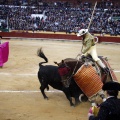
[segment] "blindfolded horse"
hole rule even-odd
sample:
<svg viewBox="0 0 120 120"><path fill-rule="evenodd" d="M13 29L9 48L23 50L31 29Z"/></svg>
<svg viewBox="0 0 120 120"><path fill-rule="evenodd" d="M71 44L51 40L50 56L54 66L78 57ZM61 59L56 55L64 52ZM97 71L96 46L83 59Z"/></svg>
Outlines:
<svg viewBox="0 0 120 120"><path fill-rule="evenodd" d="M92 103L94 101L96 96L99 94L104 101L105 97L103 90L102 92L102 88L103 84L109 81L117 81L117 79L113 71L108 62L107 58L99 57L109 70L110 71L106 74L97 64L91 57L92 56L87 56L89 57L85 57L81 59L66 58L59 63L55 62L53 62L59 66L59 72L61 76L62 82L65 87L69 87L69 86L71 83L71 78L73 77L75 81L80 88L85 94Z"/></svg>

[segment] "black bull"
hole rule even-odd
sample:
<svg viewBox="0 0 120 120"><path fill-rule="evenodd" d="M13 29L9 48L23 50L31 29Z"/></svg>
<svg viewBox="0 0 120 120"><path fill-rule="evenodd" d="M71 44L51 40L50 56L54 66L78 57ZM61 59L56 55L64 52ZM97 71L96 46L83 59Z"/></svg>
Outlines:
<svg viewBox="0 0 120 120"><path fill-rule="evenodd" d="M79 98L80 95L83 94L83 93L79 87L78 86L73 79L72 77L71 82L71 83L69 87L68 88L64 87L61 81L61 78L58 72L58 66L48 65L42 65L43 63L47 63L48 61L48 60L41 49L37 51L39 52L37 53L39 57L43 58L46 61L44 62L40 62L39 65L38 78L41 85L40 88L42 94L45 99L49 99L48 98L45 93L44 91L47 87L47 90L49 90L49 86L47 85L49 85L54 88L60 90L64 92L66 96L69 101L71 106L74 106L74 103L72 101L72 97L76 98L75 99L75 105L79 104L80 103ZM85 97L84 100L87 100L87 97Z"/></svg>

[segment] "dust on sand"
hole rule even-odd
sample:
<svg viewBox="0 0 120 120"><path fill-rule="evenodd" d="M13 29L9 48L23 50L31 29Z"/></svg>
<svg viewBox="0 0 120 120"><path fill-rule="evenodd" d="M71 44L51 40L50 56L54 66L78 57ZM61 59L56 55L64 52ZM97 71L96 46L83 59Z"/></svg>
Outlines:
<svg viewBox="0 0 120 120"><path fill-rule="evenodd" d="M48 58L49 62L46 64L49 64L54 65L54 61L60 62L62 59L69 58L74 58L80 53L81 47L82 46L81 42L59 41L45 40L41 40L19 39L15 40L12 39L8 42L10 42L10 51L9 58L8 62L4 64L3 68L0 68L0 120L55 120L87 120L87 114L90 106L90 102L85 102L80 104L76 107L70 107L69 101L65 97L64 93L60 92L58 92L54 89L50 87L50 91L55 91L53 92L48 92L46 93L49 98L49 100L44 100L42 95L39 91L40 84L37 77L37 73L39 68L38 66L39 62L44 61L43 59L37 56L37 52L38 48L42 47L44 52ZM120 50L120 45L116 44L98 44L97 47L98 55L102 55L103 56L108 57L111 67L116 71L115 73L119 81L120 79L120 54L119 56Z"/></svg>

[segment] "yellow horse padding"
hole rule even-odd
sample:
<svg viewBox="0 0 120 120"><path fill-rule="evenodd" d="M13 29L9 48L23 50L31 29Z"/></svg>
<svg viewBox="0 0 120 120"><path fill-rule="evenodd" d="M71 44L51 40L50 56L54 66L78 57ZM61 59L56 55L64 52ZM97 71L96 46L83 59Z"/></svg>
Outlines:
<svg viewBox="0 0 120 120"><path fill-rule="evenodd" d="M87 65L83 64L78 70L74 76L73 76L75 81L80 88L88 98L91 98L92 97L102 90L103 83L102 82L99 76L95 70L92 66L92 65L87 64L89 65Z"/></svg>

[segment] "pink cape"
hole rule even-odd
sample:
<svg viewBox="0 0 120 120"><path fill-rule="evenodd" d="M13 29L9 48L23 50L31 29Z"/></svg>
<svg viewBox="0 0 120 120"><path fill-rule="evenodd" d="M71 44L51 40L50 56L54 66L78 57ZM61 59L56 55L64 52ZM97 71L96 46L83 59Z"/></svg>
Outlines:
<svg viewBox="0 0 120 120"><path fill-rule="evenodd" d="M0 66L3 66L4 63L8 61L9 51L9 42L5 42L5 43L0 44Z"/></svg>

